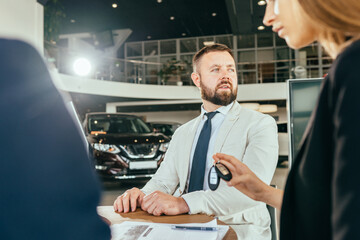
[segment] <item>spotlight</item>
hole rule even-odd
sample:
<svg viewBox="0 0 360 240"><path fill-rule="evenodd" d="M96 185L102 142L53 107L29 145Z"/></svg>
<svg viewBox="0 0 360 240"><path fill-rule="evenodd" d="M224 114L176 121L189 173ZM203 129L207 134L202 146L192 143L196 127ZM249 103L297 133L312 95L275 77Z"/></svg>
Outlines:
<svg viewBox="0 0 360 240"><path fill-rule="evenodd" d="M259 25L257 29L260 30L260 31L265 29L265 27L261 25L260 27Z"/></svg>
<svg viewBox="0 0 360 240"><path fill-rule="evenodd" d="M266 4L266 1L264 0L260 0L259 2L258 0L258 5L262 6Z"/></svg>
<svg viewBox="0 0 360 240"><path fill-rule="evenodd" d="M176 17L172 16L171 15L170 20L174 20L175 18Z"/></svg>
<svg viewBox="0 0 360 240"><path fill-rule="evenodd" d="M119 6L115 3L113 3L112 6L113 8L117 8Z"/></svg>
<svg viewBox="0 0 360 240"><path fill-rule="evenodd" d="M91 64L89 60L85 58L79 58L75 60L73 64L73 68L75 73L80 76L85 76L89 74L91 70Z"/></svg>
<svg viewBox="0 0 360 240"><path fill-rule="evenodd" d="M215 13L212 13L213 18L214 17L217 16L217 13L213 12Z"/></svg>

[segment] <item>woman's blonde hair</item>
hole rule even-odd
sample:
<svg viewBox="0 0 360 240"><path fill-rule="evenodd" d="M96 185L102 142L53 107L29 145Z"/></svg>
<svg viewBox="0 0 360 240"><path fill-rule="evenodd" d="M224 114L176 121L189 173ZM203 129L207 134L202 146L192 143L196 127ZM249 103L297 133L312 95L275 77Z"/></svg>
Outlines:
<svg viewBox="0 0 360 240"><path fill-rule="evenodd" d="M360 38L360 0L298 0L298 2L310 19L319 25L320 32L318 41L323 45L325 49L332 57L336 57L337 54L342 51L342 49L355 40Z"/></svg>

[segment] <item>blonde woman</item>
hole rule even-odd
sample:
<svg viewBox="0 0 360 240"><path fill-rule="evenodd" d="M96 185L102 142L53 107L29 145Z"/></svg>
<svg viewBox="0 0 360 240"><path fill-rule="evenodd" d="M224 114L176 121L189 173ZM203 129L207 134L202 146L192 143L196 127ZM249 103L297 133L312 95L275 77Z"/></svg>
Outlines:
<svg viewBox="0 0 360 240"><path fill-rule="evenodd" d="M304 135L301 149L288 176L285 191L272 188L264 183L245 165L231 156L220 154L214 155L215 162L219 160L229 168L233 175L233 179L227 184L236 188L251 198L271 205L281 210L280 236L282 240L287 239L360 239L360 85L360 0L269 0L263 22L285 40L290 47L295 49L303 47L315 41L319 41L331 57L335 59L333 65L324 81L319 99Z"/></svg>

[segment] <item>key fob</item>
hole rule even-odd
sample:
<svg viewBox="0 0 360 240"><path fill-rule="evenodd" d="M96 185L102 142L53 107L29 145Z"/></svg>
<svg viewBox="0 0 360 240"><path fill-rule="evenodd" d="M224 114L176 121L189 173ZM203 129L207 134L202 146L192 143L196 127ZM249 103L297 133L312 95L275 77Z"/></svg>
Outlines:
<svg viewBox="0 0 360 240"><path fill-rule="evenodd" d="M215 165L215 169L219 177L225 180L226 181L228 181L232 179L232 175L231 173L226 166L220 163L216 163Z"/></svg>
<svg viewBox="0 0 360 240"><path fill-rule="evenodd" d="M220 181L220 179L215 169L215 166L212 166L209 172L208 177L208 182L209 188L213 191L214 191L218 188Z"/></svg>

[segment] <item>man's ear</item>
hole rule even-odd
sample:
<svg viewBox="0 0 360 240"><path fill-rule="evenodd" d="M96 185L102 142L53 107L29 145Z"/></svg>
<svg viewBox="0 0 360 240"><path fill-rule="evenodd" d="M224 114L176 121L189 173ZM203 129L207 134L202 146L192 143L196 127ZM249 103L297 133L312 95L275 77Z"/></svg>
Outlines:
<svg viewBox="0 0 360 240"><path fill-rule="evenodd" d="M200 75L198 73L194 72L191 74L191 78L194 84L199 88L200 88Z"/></svg>

